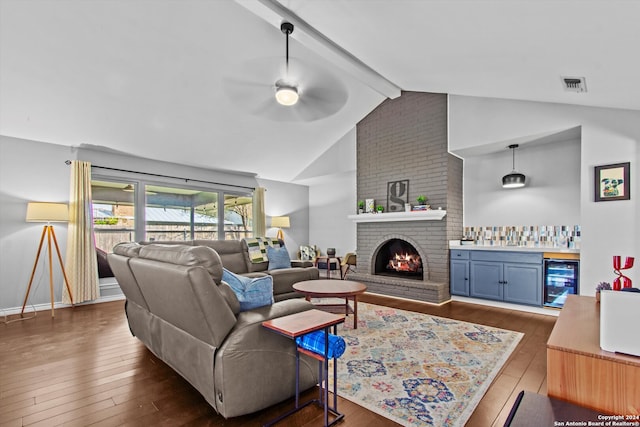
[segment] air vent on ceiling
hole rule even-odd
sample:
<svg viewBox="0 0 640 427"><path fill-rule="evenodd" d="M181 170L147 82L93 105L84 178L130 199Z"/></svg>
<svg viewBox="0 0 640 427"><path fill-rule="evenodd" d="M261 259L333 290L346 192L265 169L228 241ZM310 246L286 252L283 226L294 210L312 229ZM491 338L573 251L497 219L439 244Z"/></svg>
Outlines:
<svg viewBox="0 0 640 427"><path fill-rule="evenodd" d="M568 77L564 76L566 77L562 77L563 86L565 91L576 92L587 92L586 81L584 77Z"/></svg>

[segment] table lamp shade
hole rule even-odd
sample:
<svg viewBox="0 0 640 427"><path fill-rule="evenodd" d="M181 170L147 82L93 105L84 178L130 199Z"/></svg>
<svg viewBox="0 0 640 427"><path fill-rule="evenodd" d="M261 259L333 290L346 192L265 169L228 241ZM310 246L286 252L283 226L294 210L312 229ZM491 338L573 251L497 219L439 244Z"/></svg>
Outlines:
<svg viewBox="0 0 640 427"><path fill-rule="evenodd" d="M27 207L26 222L69 222L69 209L67 204L63 203L33 202L29 202Z"/></svg>
<svg viewBox="0 0 640 427"><path fill-rule="evenodd" d="M271 227L278 228L289 228L290 226L290 218L287 216L275 216L277 217L272 217L271 222Z"/></svg>

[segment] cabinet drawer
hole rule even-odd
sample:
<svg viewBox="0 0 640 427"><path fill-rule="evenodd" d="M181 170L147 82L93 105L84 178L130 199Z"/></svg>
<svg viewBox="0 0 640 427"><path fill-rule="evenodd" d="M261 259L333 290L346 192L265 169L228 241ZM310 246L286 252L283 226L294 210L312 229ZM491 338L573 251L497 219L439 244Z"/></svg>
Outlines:
<svg viewBox="0 0 640 427"><path fill-rule="evenodd" d="M542 253L517 252L505 251L467 251L471 253L471 261L485 261L504 262L521 263L542 264L543 258Z"/></svg>
<svg viewBox="0 0 640 427"><path fill-rule="evenodd" d="M469 255L470 251L466 250L451 250L450 252L451 260L459 259L462 260L468 260L470 256Z"/></svg>

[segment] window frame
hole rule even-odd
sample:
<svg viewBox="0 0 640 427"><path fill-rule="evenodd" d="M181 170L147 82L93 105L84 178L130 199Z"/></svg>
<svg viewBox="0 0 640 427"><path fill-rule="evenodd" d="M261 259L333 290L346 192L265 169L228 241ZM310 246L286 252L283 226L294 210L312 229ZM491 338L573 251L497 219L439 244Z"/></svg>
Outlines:
<svg viewBox="0 0 640 427"><path fill-rule="evenodd" d="M246 192L230 189L233 185L228 186L205 185L197 183L182 182L178 182L174 179L163 180L153 179L145 179L138 174L132 173L119 173L115 174L95 173L92 168L92 173L91 180L131 184L135 186L134 197L134 241L143 241L147 240L146 231L146 186L156 186L198 191L203 191L217 194L218 207L217 217L218 221L217 228L218 241L226 239L225 222L224 195L232 195L242 197L253 197L253 192L247 189ZM192 237L194 234L194 225L192 222L190 225ZM253 235L253 226L247 231L248 235Z"/></svg>

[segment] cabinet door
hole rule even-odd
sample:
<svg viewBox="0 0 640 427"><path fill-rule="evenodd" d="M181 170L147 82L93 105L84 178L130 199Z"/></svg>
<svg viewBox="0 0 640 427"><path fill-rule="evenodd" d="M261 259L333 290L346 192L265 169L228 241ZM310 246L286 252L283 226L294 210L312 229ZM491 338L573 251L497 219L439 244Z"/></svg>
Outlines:
<svg viewBox="0 0 640 427"><path fill-rule="evenodd" d="M497 262L473 261L470 264L470 296L474 297L501 300L503 299L503 273L503 263Z"/></svg>
<svg viewBox="0 0 640 427"><path fill-rule="evenodd" d="M452 259L450 267L450 276L451 294L456 295L469 296L469 261L453 260Z"/></svg>
<svg viewBox="0 0 640 427"><path fill-rule="evenodd" d="M542 265L515 264L504 263L504 301L509 302L532 305L542 306Z"/></svg>

